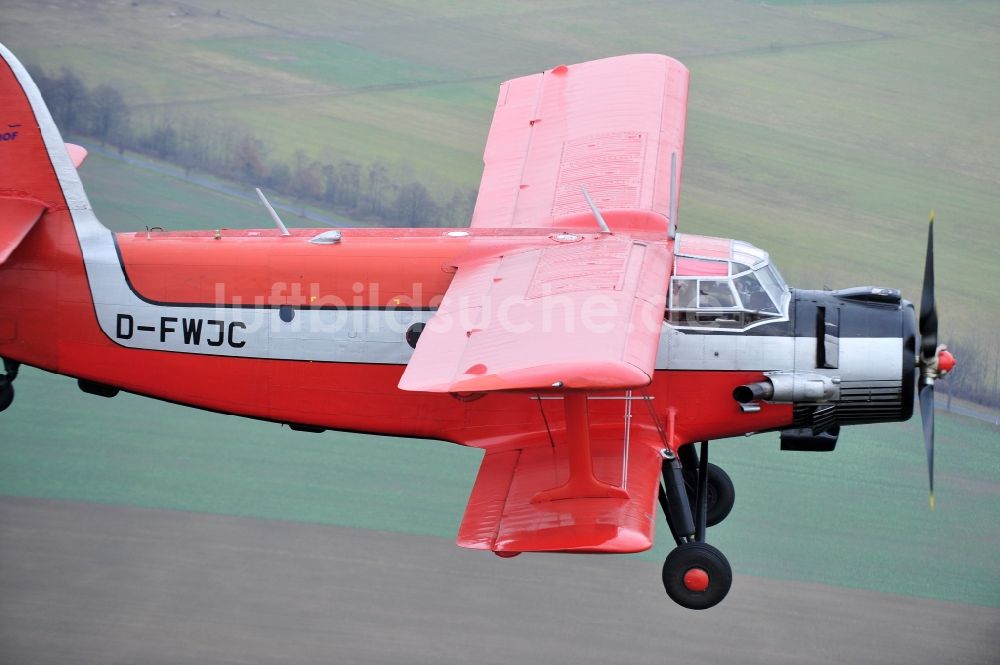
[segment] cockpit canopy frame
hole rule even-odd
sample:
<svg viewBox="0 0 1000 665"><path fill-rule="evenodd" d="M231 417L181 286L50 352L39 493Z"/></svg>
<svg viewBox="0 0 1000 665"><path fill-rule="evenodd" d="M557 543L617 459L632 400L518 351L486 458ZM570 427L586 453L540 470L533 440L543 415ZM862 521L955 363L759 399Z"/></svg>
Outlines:
<svg viewBox="0 0 1000 665"><path fill-rule="evenodd" d="M731 330L743 330L768 323L787 320L790 297L790 291L780 274L770 261L768 253L742 241L685 234L678 234L675 243L675 255L667 306L667 322L676 327L687 328Z"/></svg>

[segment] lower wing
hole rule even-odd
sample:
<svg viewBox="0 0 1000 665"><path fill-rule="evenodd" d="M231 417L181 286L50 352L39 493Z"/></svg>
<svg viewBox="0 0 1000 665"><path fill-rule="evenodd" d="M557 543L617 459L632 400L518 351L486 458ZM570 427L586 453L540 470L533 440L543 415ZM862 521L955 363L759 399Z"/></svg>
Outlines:
<svg viewBox="0 0 1000 665"><path fill-rule="evenodd" d="M662 441L653 428L635 427L629 433L619 426L592 432L591 443L594 475L602 481L622 488L626 496L601 498L572 498L550 501L538 500L539 494L566 481L569 475L568 447L564 442L496 452L487 452L483 460L464 515L457 541L463 547L513 553L527 551L624 553L645 551L651 547L658 513L656 507L662 460Z"/></svg>

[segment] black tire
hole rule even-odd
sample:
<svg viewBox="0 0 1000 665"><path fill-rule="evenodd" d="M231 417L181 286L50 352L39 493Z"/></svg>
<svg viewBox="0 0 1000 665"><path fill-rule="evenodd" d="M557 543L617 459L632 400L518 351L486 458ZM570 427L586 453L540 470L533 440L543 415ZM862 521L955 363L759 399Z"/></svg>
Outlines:
<svg viewBox="0 0 1000 665"><path fill-rule="evenodd" d="M14 397L14 389L13 384L3 380L3 382L0 386L0 412L4 411L12 404Z"/></svg>
<svg viewBox="0 0 1000 665"><path fill-rule="evenodd" d="M722 468L709 462L708 467L708 509L706 519L707 526L713 526L719 524L730 514L735 502L735 490L732 480Z"/></svg>
<svg viewBox="0 0 1000 665"><path fill-rule="evenodd" d="M706 526L710 527L719 524L730 514L735 502L735 490L732 480L722 468L709 462L708 467L708 498L706 522ZM696 511L697 472L685 469L686 488L692 511Z"/></svg>
<svg viewBox="0 0 1000 665"><path fill-rule="evenodd" d="M703 610L715 606L725 598L731 588L732 580L732 572L728 559L716 548L704 542L688 542L677 547L668 554L664 563L662 577L666 593L673 601L685 608L695 610ZM702 589L691 589L684 580L688 573L698 574L698 570L707 576L707 586Z"/></svg>

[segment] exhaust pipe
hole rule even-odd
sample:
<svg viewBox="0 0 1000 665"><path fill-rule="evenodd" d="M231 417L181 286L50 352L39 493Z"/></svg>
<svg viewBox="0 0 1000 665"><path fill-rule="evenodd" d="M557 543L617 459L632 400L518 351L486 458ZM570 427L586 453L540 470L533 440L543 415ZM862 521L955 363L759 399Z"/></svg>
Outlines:
<svg viewBox="0 0 1000 665"><path fill-rule="evenodd" d="M741 404L762 400L777 402L823 402L839 399L839 378L810 373L802 373L783 371L765 373L765 380L736 387L733 392L734 399Z"/></svg>
<svg viewBox="0 0 1000 665"><path fill-rule="evenodd" d="M739 403L744 404L760 400L768 400L772 398L774 393L774 387L770 380L766 380L736 387L733 392L733 398Z"/></svg>

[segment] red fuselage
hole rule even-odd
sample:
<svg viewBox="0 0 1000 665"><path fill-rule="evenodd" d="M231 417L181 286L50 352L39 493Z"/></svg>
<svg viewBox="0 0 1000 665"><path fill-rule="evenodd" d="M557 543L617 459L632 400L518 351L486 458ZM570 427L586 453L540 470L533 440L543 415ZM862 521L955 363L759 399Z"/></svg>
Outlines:
<svg viewBox="0 0 1000 665"><path fill-rule="evenodd" d="M119 321L110 335L97 324L91 287L72 233L37 234L24 243L15 260L0 273L0 290L0 310L11 314L17 334L0 339L0 356L56 372L144 395L211 410L310 427L438 439L485 447L513 429L528 433L561 427L562 409L544 409L534 394L488 394L479 399L443 394L403 392L396 387L406 365L377 355L378 343L359 353L342 339L364 344L374 319L387 323L378 340L389 345L388 335L405 344L406 325L412 316L425 321L440 302L454 274L454 259L471 251L493 252L545 243L550 230L473 231L456 237L450 229L347 229L341 242L333 245L310 244L317 231L303 228L284 238L274 230L176 233L148 232L118 234L115 240L128 286L148 306ZM760 371L659 371L646 392L655 398L659 414L675 408L677 444L784 427L792 423L789 405L766 405L757 413L743 413L731 395L734 386L761 379ZM184 314L207 307L280 312L283 305L293 316L304 311L329 312L331 317L365 314L356 331L331 333L329 360L249 358L240 355L244 330L214 322L222 320ZM595 403L592 416L595 426L603 420L621 422L621 403ZM121 342L145 334L151 348L127 348ZM180 345L184 351L156 350L157 343ZM71 232L72 224L52 224L47 228Z"/></svg>

